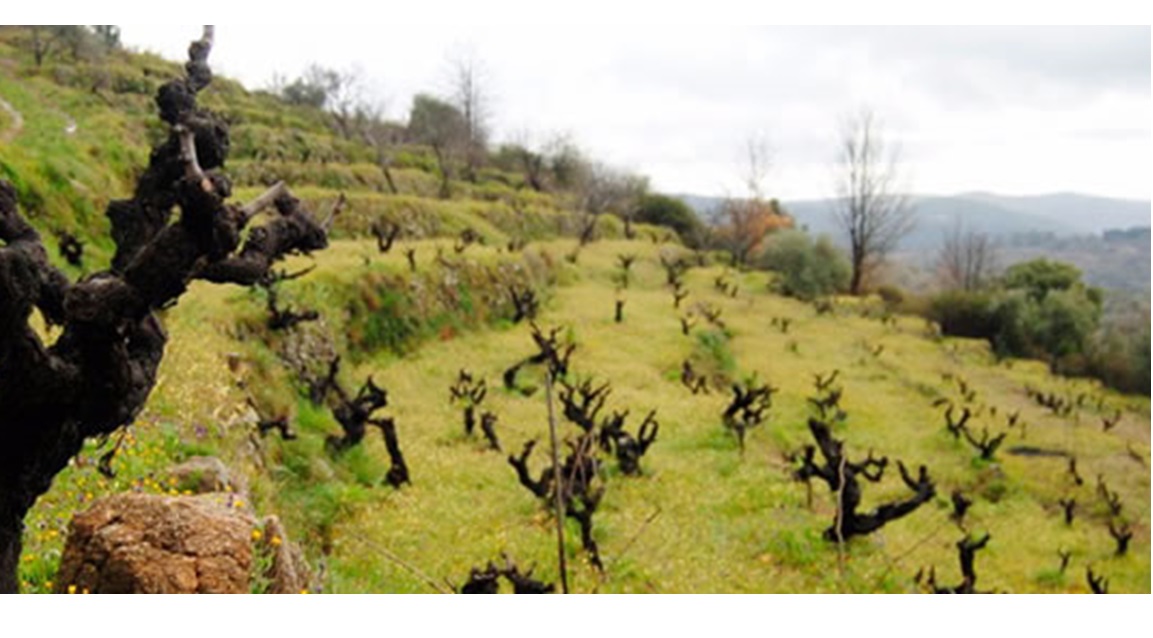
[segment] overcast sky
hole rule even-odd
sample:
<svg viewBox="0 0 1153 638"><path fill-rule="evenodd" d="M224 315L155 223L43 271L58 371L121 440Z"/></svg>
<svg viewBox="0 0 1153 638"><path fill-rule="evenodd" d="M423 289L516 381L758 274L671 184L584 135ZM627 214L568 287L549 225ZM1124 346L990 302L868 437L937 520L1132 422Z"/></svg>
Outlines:
<svg viewBox="0 0 1153 638"><path fill-rule="evenodd" d="M751 135L767 138L774 154L766 190L784 199L831 196L831 163L839 124L847 113L867 105L881 118L889 138L901 146L906 187L916 193L949 194L980 190L1012 195L1068 191L1149 200L1153 158L1150 122L1150 29L1146 27L749 27L489 27L473 28L354 25L341 27L218 27L212 62L218 73L238 78L251 88L267 86L275 74L293 78L313 62L339 69L358 68L390 117L403 121L416 92L446 93L450 57L469 52L483 64L495 138L501 141L525 129L537 136L566 131L591 157L649 176L657 191L716 195L740 192L742 148ZM180 60L200 26L122 26L123 43Z"/></svg>

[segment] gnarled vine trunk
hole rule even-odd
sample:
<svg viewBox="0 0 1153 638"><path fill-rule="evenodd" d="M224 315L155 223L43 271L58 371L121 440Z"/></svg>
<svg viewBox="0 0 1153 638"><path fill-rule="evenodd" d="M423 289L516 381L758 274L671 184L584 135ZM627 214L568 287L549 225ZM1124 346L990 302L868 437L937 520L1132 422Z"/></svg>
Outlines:
<svg viewBox="0 0 1153 638"><path fill-rule="evenodd" d="M229 149L228 128L222 117L197 107L197 94L212 81L207 61L214 30L206 26L203 37L191 44L185 76L162 85L156 97L161 119L169 126L167 138L152 150L149 165L138 180L132 199L111 201L107 210L117 248L111 269L72 282L50 263L39 234L18 212L15 188L0 180L0 592L17 592L23 520L34 503L89 437L110 433L134 421L154 386L168 337L155 312L176 302L193 279L252 285L266 275L271 264L286 254L321 249L327 245L326 232L280 184L247 206L227 204L231 184L220 171ZM34 309L61 332L53 344L46 343L28 323ZM272 205L278 213L271 221L252 229L241 247L241 233L255 214Z"/></svg>

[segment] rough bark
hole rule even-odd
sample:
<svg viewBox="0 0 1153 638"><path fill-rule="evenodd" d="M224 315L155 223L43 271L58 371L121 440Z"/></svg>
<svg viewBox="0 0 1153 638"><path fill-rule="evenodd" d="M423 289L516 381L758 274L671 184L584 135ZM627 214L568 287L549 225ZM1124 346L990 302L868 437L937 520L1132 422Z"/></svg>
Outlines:
<svg viewBox="0 0 1153 638"><path fill-rule="evenodd" d="M466 436L471 436L477 424L476 409L480 406L487 394L487 385L484 379L475 380L467 370L461 369L458 374L458 379L450 388L450 402L462 404L462 418Z"/></svg>
<svg viewBox="0 0 1153 638"><path fill-rule="evenodd" d="M862 496L861 478L871 482L879 482L888 463L888 458L874 458L871 453L864 461L854 463L849 461L844 451L844 443L832 436L829 426L819 420L809 418L809 429L818 445L805 447L800 456L802 465L794 473L795 478L808 482L814 477L824 481L836 496L838 516L824 534L826 540L842 542L854 536L869 534L890 522L911 513L935 495L935 488L924 465L920 467L917 477L913 478L902 463L897 463L902 480L914 494L905 500L883 504L869 512L859 512ZM817 464L816 455L818 448L824 460L823 464Z"/></svg>
<svg viewBox="0 0 1153 638"><path fill-rule="evenodd" d="M496 433L495 428L497 417L495 414L486 411L482 414L480 423L482 432L491 449L498 452L502 451L499 439Z"/></svg>
<svg viewBox="0 0 1153 638"><path fill-rule="evenodd" d="M519 323L525 319L534 320L539 309L539 302L534 291L530 288L519 290L514 286L510 286L508 290L514 309L513 323Z"/></svg>
<svg viewBox="0 0 1153 638"><path fill-rule="evenodd" d="M391 464L384 481L395 488L411 483L408 468L400 448L394 420L390 417L380 418L374 416L376 412L388 406L387 391L377 386L370 375L355 395L350 395L338 381L340 360L337 356L331 361L329 372L320 391L321 401L331 392L337 397L331 407L334 418L341 425L343 432L341 436L331 435L326 439L326 446L331 453L338 454L360 443L366 435L369 425L380 429Z"/></svg>
<svg viewBox="0 0 1153 638"><path fill-rule="evenodd" d="M975 569L975 560L976 552L986 547L990 539L990 535L986 533L979 541L968 534L956 544L962 575L962 581L959 585L950 587L939 587L935 580L935 573L930 572L929 585L934 594L970 594L989 593L976 590L977 575Z"/></svg>
<svg viewBox="0 0 1153 638"><path fill-rule="evenodd" d="M507 369L502 376L506 388L510 390L518 390L525 394L531 394L533 389L522 389L517 386L517 376L521 368L527 365L546 364L553 378L562 380L567 376L570 357L576 348L576 344L569 341L561 341L560 334L563 328L557 327L550 330L547 337L535 323L530 322L533 340L538 349L538 352L520 361Z"/></svg>
<svg viewBox="0 0 1153 638"><path fill-rule="evenodd" d="M155 383L167 336L155 312L176 303L192 279L252 285L264 276L273 262L290 253L322 249L328 244L325 229L287 193L275 198L276 217L251 231L241 247L241 235L255 211L227 203L231 185L220 170L229 150L228 126L220 116L197 107L196 97L213 79L206 60L212 45L212 28L206 28L203 38L191 44L185 76L162 85L156 99L161 119L168 125L168 136L154 148L131 199L111 201L107 210L116 251L111 268L73 283L49 262L40 234L18 213L14 187L0 180L0 591L15 591L23 519L37 498L49 489L53 478L81 448L85 438L111 433L136 418ZM33 309L62 330L54 344L46 345L28 323Z"/></svg>
<svg viewBox="0 0 1153 638"><path fill-rule="evenodd" d="M377 221L371 226L371 231L377 242L377 246L380 253L388 253L395 241L399 236L402 230L399 225L391 222Z"/></svg>
<svg viewBox="0 0 1153 638"><path fill-rule="evenodd" d="M281 308L279 301L278 281L276 277L267 277L259 283L266 290L266 307L269 314L266 324L269 330L276 331L287 330L301 323L319 320L320 314L314 310L295 311L291 306Z"/></svg>
<svg viewBox="0 0 1153 638"><path fill-rule="evenodd" d="M484 569L476 568L471 568L468 580L460 589L461 594L499 594L499 578L503 577L513 586L515 594L546 594L555 592L555 585L532 578L534 568L530 567L527 571L522 573L516 564L511 561L508 557L504 556L505 567L499 568L490 561Z"/></svg>
<svg viewBox="0 0 1153 638"><path fill-rule="evenodd" d="M580 528L582 546L588 554L590 563L599 570L603 571L603 565L599 553L599 548L592 534L593 518L605 491L599 480L600 462L595 456L596 448L593 435L589 433L581 436L575 442L569 441L570 452L563 462L560 469L561 482L560 497L566 517L575 520ZM510 455L507 460L516 472L519 482L547 507L553 502L557 488L557 468L553 466L546 467L535 480L528 467L528 459L537 443L531 439L525 445L520 455Z"/></svg>
<svg viewBox="0 0 1153 638"><path fill-rule="evenodd" d="M748 430L761 424L766 417L766 413L772 406L772 395L778 390L766 384L732 384L733 397L723 413L722 418L725 427L735 433L738 439L739 449L744 452L746 434Z"/></svg>
<svg viewBox="0 0 1153 638"><path fill-rule="evenodd" d="M638 429L635 437L623 428L628 412L619 412L602 422L598 437L602 449L613 454L617 459L619 468L624 475L633 476L642 474L640 461L651 445L656 440L660 427L659 422L655 419L656 411L652 410L644 419Z"/></svg>

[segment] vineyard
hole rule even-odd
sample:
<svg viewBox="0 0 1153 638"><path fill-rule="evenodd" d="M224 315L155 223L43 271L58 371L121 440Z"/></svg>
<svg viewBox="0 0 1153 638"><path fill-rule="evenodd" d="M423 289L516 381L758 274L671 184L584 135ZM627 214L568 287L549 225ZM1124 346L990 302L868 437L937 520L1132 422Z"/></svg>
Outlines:
<svg viewBox="0 0 1153 638"><path fill-rule="evenodd" d="M395 170L407 195L385 195L375 173L333 142L324 177L300 158L285 158L274 127L249 123L232 132L236 181L227 122L197 103L225 104L237 87L212 92L210 32L193 47L186 71L156 88L162 124L152 132L154 153L120 149L115 158L144 168L94 177L72 168L78 144L98 148L107 132L89 133L91 99L54 87L78 123L77 139L39 109L31 85L0 77L0 87L25 127L0 147L0 421L6 518L24 521L2 556L21 592L98 590L98 577L65 569L74 516L114 494L135 493L178 500L199 498L168 470L198 457L219 458L235 480L227 485L227 507L280 522L251 527L252 592L270 591L268 553L290 541L299 552L300 590L329 593L544 592L616 593L1051 592L1150 593L1150 408L1148 398L1119 394L1094 381L1054 376L1042 362L996 357L984 341L943 337L934 323L898 313L882 296L828 296L807 302L773 293L776 273L737 267L721 252L689 249L667 228L576 212L564 198L491 182L459 185L456 199L439 198L436 178L416 167ZM64 165L15 150L27 134L63 148ZM103 182L102 201L76 206L87 182Z"/></svg>

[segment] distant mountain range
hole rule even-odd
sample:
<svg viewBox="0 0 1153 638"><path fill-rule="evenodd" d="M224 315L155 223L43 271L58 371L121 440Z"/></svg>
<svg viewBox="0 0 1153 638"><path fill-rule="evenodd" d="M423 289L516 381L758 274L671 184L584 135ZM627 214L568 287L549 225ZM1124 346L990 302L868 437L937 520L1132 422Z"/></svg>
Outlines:
<svg viewBox="0 0 1153 638"><path fill-rule="evenodd" d="M1150 288L1150 202L1105 198L1071 193L1016 197L974 192L953 196L915 196L910 199L915 210L916 227L900 244L890 260L903 271L895 279L907 289L923 290L932 285L933 265L945 236L959 219L968 229L989 234L996 242L1000 267L1041 256L1071 263L1081 269L1088 283L1115 291L1135 293L1148 300ZM815 235L826 234L843 246L846 242L833 214L834 199L783 201L783 207L795 218L797 225ZM711 219L722 202L722 198L684 195L680 197L704 219Z"/></svg>
<svg viewBox="0 0 1153 638"><path fill-rule="evenodd" d="M1107 230L1151 226L1150 202L1099 197L1068 193L1017 197L975 192L951 196L912 196L911 202L915 210L916 228L900 243L899 250L919 251L939 246L946 234L959 219L969 228L987 233L994 238L1025 234L1051 234L1061 236L1092 234L1099 235ZM784 208L797 220L797 225L814 234L828 234L836 238L841 232L834 216L832 199L783 201ZM687 195L680 195L681 199L707 220L722 202L722 198Z"/></svg>

